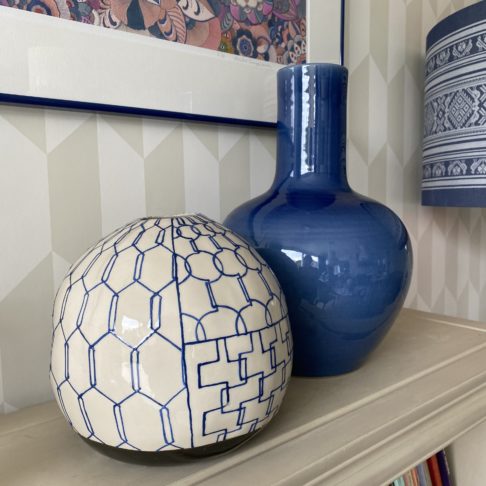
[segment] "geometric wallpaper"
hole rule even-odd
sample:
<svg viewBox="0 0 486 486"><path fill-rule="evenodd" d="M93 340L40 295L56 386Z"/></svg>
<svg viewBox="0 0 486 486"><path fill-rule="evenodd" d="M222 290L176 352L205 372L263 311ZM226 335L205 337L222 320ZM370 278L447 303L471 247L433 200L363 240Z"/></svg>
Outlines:
<svg viewBox="0 0 486 486"><path fill-rule="evenodd" d="M55 291L70 264L93 243L122 224L142 216L158 216L197 211L220 222L233 207L269 188L275 167L275 130L176 121L172 120L9 105L0 105L0 218L3 226L0 247L0 414L51 399L48 372L52 303ZM486 250L486 209L424 207L420 205L423 67L425 35L437 21L453 11L474 2L467 0L361 0L348 2L346 42L349 72L348 175L354 189L389 205L402 217L409 231L414 250L414 272L406 306L486 321Z"/></svg>
<svg viewBox="0 0 486 486"><path fill-rule="evenodd" d="M486 319L486 253L480 249L486 247L486 211L481 209L430 207L421 206L420 199L424 56L425 37L431 27L441 19L456 10L476 2L460 0L370 0L348 3L347 56L350 77L348 167L351 185L356 189L387 204L401 216L409 231L414 251L414 269L412 282L406 305L418 309L473 319Z"/></svg>

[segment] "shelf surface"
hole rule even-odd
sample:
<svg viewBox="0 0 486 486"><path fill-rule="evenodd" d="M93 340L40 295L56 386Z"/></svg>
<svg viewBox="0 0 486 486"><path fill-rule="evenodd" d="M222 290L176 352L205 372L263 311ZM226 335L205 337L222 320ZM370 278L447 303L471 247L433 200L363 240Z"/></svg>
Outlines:
<svg viewBox="0 0 486 486"><path fill-rule="evenodd" d="M389 334L361 369L343 376L317 379L292 378L284 403L277 417L256 437L233 452L210 458L153 466L124 463L103 455L79 438L70 428L53 401L0 417L0 483L12 486L103 485L187 485L192 484L218 486L257 484L301 485L306 484L345 485L376 485L385 484L486 419L486 325L410 310L403 310Z"/></svg>

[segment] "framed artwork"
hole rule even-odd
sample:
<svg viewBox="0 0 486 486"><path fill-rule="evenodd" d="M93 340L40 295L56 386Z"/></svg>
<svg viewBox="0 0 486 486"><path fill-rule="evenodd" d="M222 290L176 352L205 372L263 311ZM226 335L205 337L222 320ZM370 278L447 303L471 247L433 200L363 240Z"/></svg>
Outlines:
<svg viewBox="0 0 486 486"><path fill-rule="evenodd" d="M302 62L342 62L344 13L344 0L0 0L0 101L96 110L268 126L273 126L276 120L276 73L283 65Z"/></svg>

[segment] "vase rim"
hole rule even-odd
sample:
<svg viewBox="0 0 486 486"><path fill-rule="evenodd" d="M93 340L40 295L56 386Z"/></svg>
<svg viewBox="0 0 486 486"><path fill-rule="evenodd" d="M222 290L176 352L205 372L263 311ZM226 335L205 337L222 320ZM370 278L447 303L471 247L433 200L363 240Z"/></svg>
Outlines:
<svg viewBox="0 0 486 486"><path fill-rule="evenodd" d="M314 68L318 70L323 69L336 69L343 70L347 72L349 70L345 66L336 63L316 62L308 62L310 63L305 63L286 66L282 67L278 72L285 71L300 71L304 68L309 67Z"/></svg>

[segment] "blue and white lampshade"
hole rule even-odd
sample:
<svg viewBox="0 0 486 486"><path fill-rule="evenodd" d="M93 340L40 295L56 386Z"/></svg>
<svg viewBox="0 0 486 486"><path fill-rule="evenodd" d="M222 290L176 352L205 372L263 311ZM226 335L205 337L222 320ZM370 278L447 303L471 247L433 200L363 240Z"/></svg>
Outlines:
<svg viewBox="0 0 486 486"><path fill-rule="evenodd" d="M457 12L443 20L430 31L427 38L425 85L425 110L423 156L422 200L423 205L486 207L486 2L482 1Z"/></svg>
<svg viewBox="0 0 486 486"><path fill-rule="evenodd" d="M255 250L233 232L201 215L185 215L169 218L148 218L135 221L109 235L85 253L72 267L62 283L56 297L53 318L54 323L51 363L51 381L56 399L67 420L82 437L114 447L146 451L162 451L197 448L248 435L266 425L279 409L291 374L292 344L285 299L276 277Z"/></svg>

